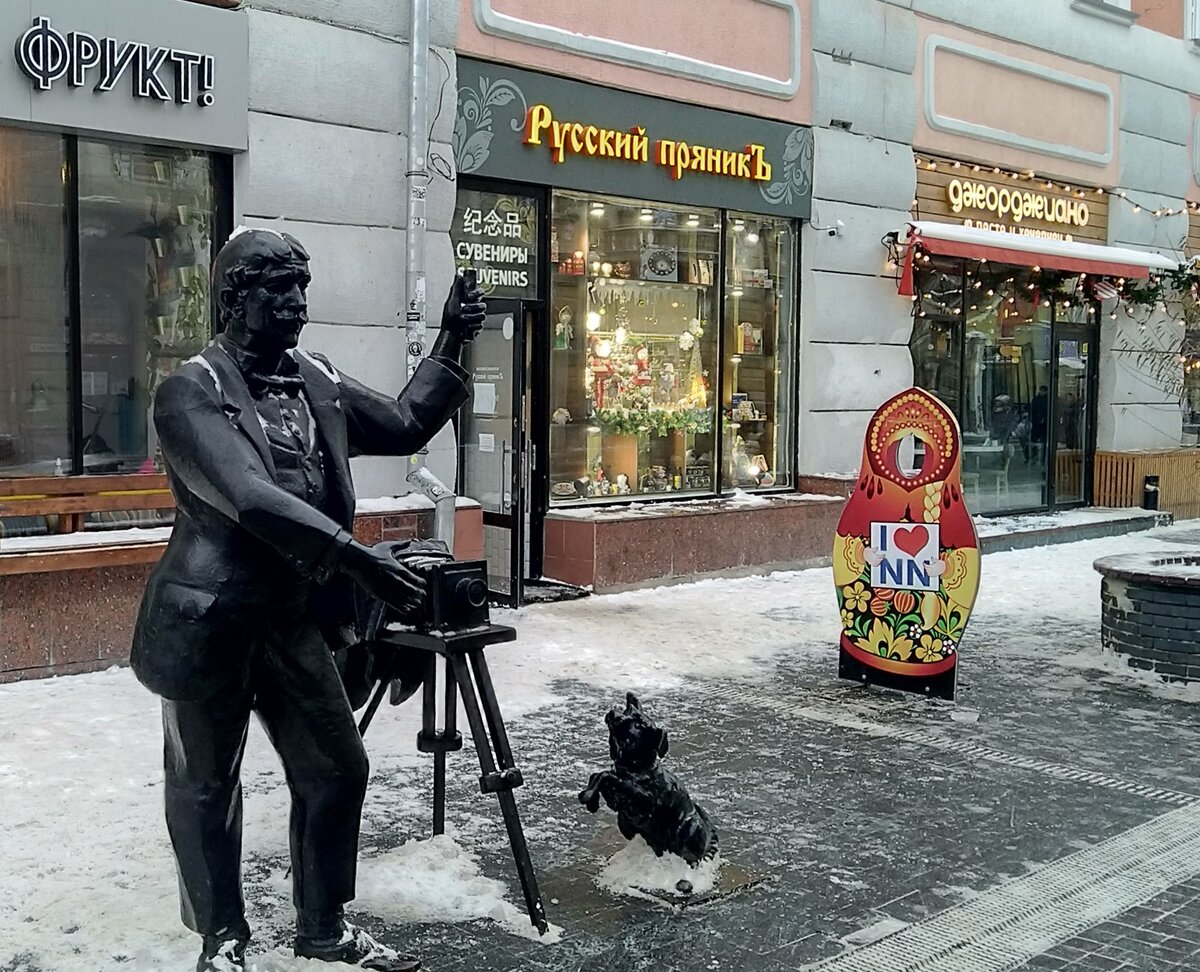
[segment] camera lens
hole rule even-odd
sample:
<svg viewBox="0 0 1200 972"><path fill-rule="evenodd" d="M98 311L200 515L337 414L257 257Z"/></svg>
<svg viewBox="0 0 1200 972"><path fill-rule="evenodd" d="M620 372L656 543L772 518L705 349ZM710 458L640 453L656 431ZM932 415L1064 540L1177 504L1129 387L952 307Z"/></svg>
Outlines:
<svg viewBox="0 0 1200 972"><path fill-rule="evenodd" d="M486 583L477 577L472 579L460 581L458 588L460 594L471 607L478 608L485 606L488 598L488 589Z"/></svg>

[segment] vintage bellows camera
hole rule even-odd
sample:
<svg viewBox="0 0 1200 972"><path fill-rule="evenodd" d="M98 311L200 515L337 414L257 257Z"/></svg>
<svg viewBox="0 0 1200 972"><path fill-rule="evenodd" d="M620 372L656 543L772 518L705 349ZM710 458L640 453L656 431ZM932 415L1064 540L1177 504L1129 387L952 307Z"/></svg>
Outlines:
<svg viewBox="0 0 1200 972"><path fill-rule="evenodd" d="M447 547L440 541L421 540L392 544L393 555L424 577L426 584L425 596L416 615L404 620L421 630L457 631L489 624L490 619L487 562L483 560L465 561L447 559Z"/></svg>
<svg viewBox="0 0 1200 972"><path fill-rule="evenodd" d="M432 564L424 571L427 587L421 618L416 621L418 627L444 631L460 630L489 624L489 610L487 575L487 561L473 561L446 561Z"/></svg>

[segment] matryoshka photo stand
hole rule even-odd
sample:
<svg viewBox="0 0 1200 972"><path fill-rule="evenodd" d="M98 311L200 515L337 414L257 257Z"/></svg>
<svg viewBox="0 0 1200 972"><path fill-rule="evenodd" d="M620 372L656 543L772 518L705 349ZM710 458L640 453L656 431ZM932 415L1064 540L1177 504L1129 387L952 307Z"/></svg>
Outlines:
<svg viewBox="0 0 1200 972"><path fill-rule="evenodd" d="M842 626L838 675L845 679L954 700L959 650L979 586L980 560L977 536L962 494L961 436L955 416L933 395L915 386L887 401L875 414L868 425L860 473L839 522L834 544L833 569ZM909 439L915 440L914 466L907 474L901 466L901 447Z"/></svg>

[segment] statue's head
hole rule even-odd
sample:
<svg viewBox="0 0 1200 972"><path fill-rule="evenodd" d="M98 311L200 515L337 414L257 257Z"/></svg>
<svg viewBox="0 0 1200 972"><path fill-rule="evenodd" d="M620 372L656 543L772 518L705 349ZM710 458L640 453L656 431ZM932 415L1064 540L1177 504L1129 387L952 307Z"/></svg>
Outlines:
<svg viewBox="0 0 1200 972"><path fill-rule="evenodd" d="M639 700L631 693L627 693L625 710L616 707L607 714L606 723L609 729L610 756L616 768L630 772L640 772L652 768L660 757L665 756L669 747L667 732L655 724L641 709Z"/></svg>
<svg viewBox="0 0 1200 972"><path fill-rule="evenodd" d="M310 279L308 254L299 242L289 234L259 229L242 229L235 233L217 254L213 266L213 293L221 328L234 342L250 351L263 355L280 354L296 346L302 329L308 320L306 292Z"/></svg>

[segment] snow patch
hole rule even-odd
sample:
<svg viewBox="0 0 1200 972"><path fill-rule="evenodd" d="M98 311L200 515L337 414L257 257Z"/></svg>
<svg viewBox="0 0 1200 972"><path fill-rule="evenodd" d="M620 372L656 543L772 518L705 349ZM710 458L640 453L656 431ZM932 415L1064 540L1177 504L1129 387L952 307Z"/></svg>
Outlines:
<svg viewBox="0 0 1200 972"><path fill-rule="evenodd" d="M720 855L693 868L682 858L670 853L659 858L640 836L636 836L612 858L597 877L597 885L615 894L661 900L647 892L661 892L676 897L683 897L677 886L682 880L692 884L691 898L706 894L716 886L722 862Z"/></svg>
<svg viewBox="0 0 1200 972"><path fill-rule="evenodd" d="M429 923L453 923L475 920L493 920L511 933L550 944L560 940L562 929L552 925L546 936L539 936L526 913L505 900L505 884L481 874L477 857L463 848L446 834L426 839L412 840L376 856L361 858L359 866L355 908L389 921Z"/></svg>

